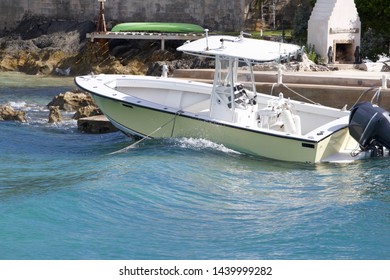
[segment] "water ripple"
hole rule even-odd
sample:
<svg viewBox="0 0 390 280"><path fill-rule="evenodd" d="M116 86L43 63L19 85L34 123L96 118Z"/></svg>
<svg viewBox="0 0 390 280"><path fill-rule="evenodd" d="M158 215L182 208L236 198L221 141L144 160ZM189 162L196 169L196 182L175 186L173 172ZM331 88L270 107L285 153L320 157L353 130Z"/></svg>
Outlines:
<svg viewBox="0 0 390 280"><path fill-rule="evenodd" d="M135 142L120 133L93 135L78 133L72 124L57 127L37 122L28 125L15 123L0 122L0 222L0 259L389 259L390 255L388 250L390 225L390 196L389 191L390 173L387 159L372 160L343 164L307 164L283 162L249 157L208 141L192 139L148 140L124 153L109 154ZM24 89L20 89L11 101L24 100ZM26 98L25 103L17 103L19 107L39 103Z"/></svg>

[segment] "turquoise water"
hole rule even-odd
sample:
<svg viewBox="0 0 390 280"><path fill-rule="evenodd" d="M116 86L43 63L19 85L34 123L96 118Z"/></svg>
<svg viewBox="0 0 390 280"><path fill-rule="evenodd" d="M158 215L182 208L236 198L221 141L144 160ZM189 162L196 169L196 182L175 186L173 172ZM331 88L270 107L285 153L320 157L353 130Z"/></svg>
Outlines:
<svg viewBox="0 0 390 280"><path fill-rule="evenodd" d="M33 80L32 78L0 75L0 104L8 103L27 112L30 123L0 122L0 259L390 259L390 176L389 159L366 160L349 164L325 164L311 165L250 158L205 140L187 139L157 140L145 141L124 153L109 154L131 144L134 140L119 133L91 135L78 132L75 122L70 120L58 125L47 123L48 110L44 107L54 95L74 87L70 80Z"/></svg>

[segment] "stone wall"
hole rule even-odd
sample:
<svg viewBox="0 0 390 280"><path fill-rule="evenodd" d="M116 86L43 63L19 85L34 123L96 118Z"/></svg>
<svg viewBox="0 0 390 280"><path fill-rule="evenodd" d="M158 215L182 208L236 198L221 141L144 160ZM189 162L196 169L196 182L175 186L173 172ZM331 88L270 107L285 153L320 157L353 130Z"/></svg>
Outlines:
<svg viewBox="0 0 390 280"><path fill-rule="evenodd" d="M243 29L245 16L245 12L250 0L226 0L222 1L218 0L106 0L105 7L105 17L109 27L119 22L142 21L179 22L195 23L200 25L213 31L239 31ZM99 13L99 0L0 0L0 31L13 29L21 20L25 14L43 16L67 20L71 19L82 20L91 20L96 21Z"/></svg>

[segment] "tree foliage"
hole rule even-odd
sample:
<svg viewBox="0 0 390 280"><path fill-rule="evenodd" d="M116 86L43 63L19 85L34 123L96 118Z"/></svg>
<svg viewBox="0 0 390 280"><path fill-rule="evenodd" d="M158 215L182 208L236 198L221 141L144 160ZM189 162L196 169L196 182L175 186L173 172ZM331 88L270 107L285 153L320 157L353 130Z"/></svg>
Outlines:
<svg viewBox="0 0 390 280"><path fill-rule="evenodd" d="M300 3L302 4L297 5L293 22L293 30L292 34L294 39L294 42L298 44L305 45L307 40L307 36L308 22L311 14L312 8L311 3L305 2Z"/></svg>
<svg viewBox="0 0 390 280"><path fill-rule="evenodd" d="M390 6L389 0L369 0L371 1L363 0L355 0L356 5L359 13L359 15L362 21L362 25L364 32L370 28L378 32L389 35L390 31L389 18L390 20Z"/></svg>
<svg viewBox="0 0 390 280"><path fill-rule="evenodd" d="M362 55L372 59L376 59L377 55L385 53L385 54L389 54L390 30L390 26L389 22L390 16L390 9L389 0L355 0L358 11L362 24Z"/></svg>

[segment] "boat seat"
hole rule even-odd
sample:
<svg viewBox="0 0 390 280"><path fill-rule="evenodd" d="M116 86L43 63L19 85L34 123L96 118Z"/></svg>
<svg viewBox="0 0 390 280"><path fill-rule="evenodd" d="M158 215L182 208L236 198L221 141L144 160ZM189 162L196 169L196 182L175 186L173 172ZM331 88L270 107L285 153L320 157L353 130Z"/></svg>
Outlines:
<svg viewBox="0 0 390 280"><path fill-rule="evenodd" d="M260 120L259 125L260 128L266 128L268 129L275 124L277 120L278 112L272 109L272 108L267 107L262 109L261 108L258 112L258 115Z"/></svg>
<svg viewBox="0 0 390 280"><path fill-rule="evenodd" d="M258 127L262 128L271 129L297 135L301 135L301 120L299 116L293 113L289 110L285 110L277 111L270 107L265 108L261 109L257 112L259 118Z"/></svg>

